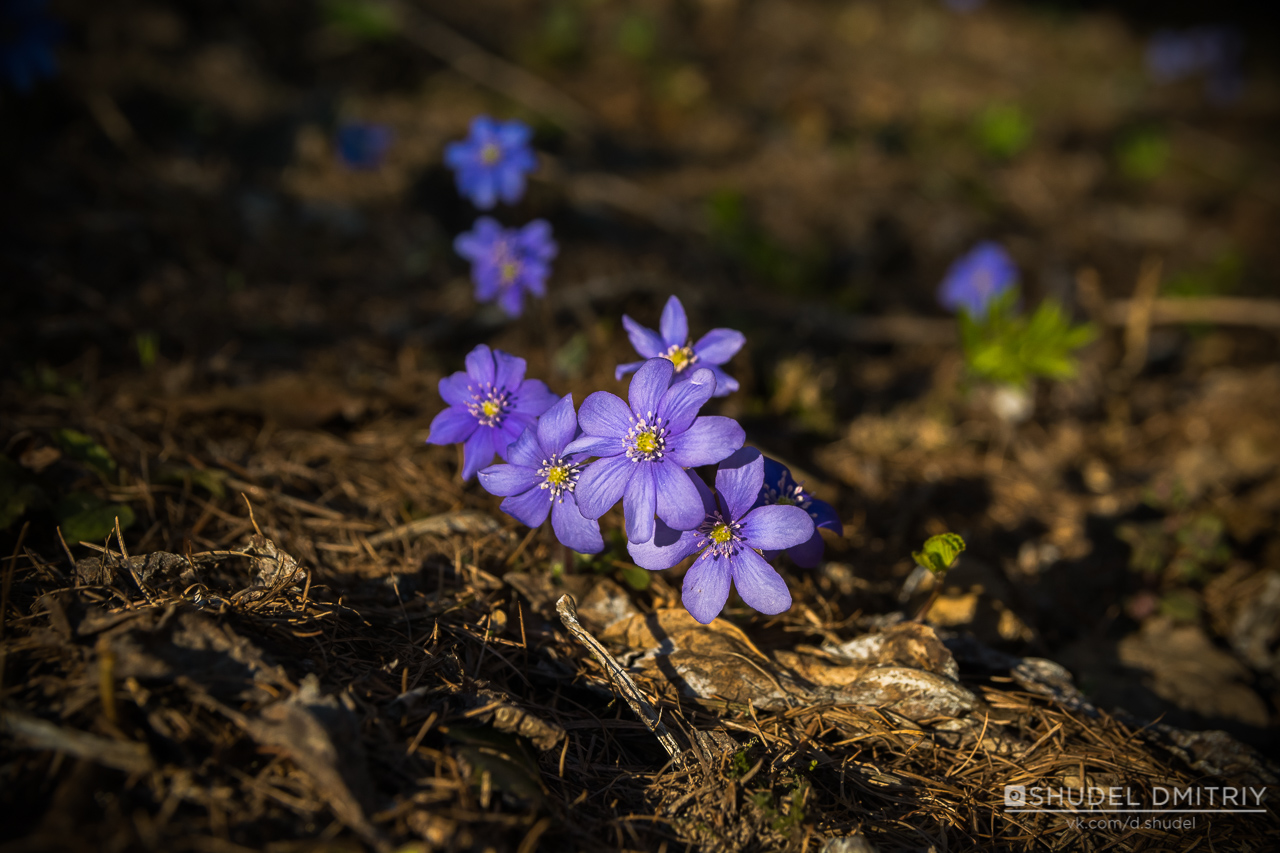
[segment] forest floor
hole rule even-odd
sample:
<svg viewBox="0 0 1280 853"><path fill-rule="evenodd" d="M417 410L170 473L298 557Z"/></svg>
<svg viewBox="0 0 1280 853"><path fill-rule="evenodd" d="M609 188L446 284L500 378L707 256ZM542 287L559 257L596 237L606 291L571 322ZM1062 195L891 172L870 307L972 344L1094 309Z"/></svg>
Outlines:
<svg viewBox="0 0 1280 853"><path fill-rule="evenodd" d="M1214 101L1199 78L1160 84L1142 66L1149 22L996 3L963 15L933 2L559 2L173 4L64 2L60 75L24 96L0 92L0 276L0 578L0 850L488 850L1272 850L1280 843L1276 796L1280 672L1280 252L1280 82L1267 34L1248 31L1244 86L1232 102ZM669 294L682 298L695 337L714 326L743 330L748 344L726 367L742 389L706 409L739 419L750 444L785 462L844 522L815 571L779 562L795 604L780 616L762 616L734 598L713 626L697 626L680 605L680 571L643 573L614 536L601 556L577 556L499 511L499 500L459 478L459 449L424 444L442 379L480 342L520 356L557 394L624 393L613 366L634 359L620 316L654 327ZM935 302L947 265L981 239L1000 240L1018 263L1028 304L1052 296L1101 329L1072 380L1037 386L1031 419L1010 427L966 374L955 323ZM451 240L478 215L457 193L441 152L480 113L529 121L542 161L523 202L495 214L508 225L547 218L561 247L547 293L516 320L480 304ZM1260 790L1255 813L1114 814L1082 828L1079 815L1020 811L1005 789L1120 789L1147 804L1171 790ZM378 169L351 170L334 155L333 131L350 120L389 125L394 143ZM936 591L910 553L946 530L964 536L968 550ZM623 700L614 666L624 669L671 730L672 755ZM564 593L618 663L604 665L568 630L555 605Z"/></svg>

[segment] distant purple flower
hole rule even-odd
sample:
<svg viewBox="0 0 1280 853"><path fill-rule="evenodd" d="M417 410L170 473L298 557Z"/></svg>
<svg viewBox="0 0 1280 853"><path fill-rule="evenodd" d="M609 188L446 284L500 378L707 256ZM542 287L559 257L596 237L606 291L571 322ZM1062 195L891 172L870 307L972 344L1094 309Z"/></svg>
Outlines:
<svg viewBox="0 0 1280 853"><path fill-rule="evenodd" d="M824 552L824 542L817 529L826 527L838 535L843 535L843 527L833 507L829 504L815 498L794 480L789 469L772 459L764 457L764 469L763 484L755 506L779 505L800 507L809 515L815 526L813 534L807 541L787 549L786 553L796 565L805 568L816 568L821 562ZM776 558L776 552L766 551L763 555L767 561Z"/></svg>
<svg viewBox="0 0 1280 853"><path fill-rule="evenodd" d="M688 381L670 385L674 368L670 360L656 358L646 361L630 382L629 405L609 392L594 392L583 402L578 421L585 435L569 444L565 451L600 457L583 471L576 490L578 505L587 519L598 519L622 498L627 538L633 542L645 542L653 537L655 514L673 529L688 530L700 524L704 515L692 478L682 469L719 462L741 447L746 436L741 426L728 417L696 415L715 390L715 377L709 369L698 369Z"/></svg>
<svg viewBox="0 0 1280 853"><path fill-rule="evenodd" d="M427 443L442 445L464 442L464 462L461 476L466 481L491 462L495 453L504 460L508 460L508 447L545 411L556 402L556 398L541 380L525 380L526 361L502 351L491 351L487 345L480 344L466 356L466 370L440 380L439 393L449 406L433 419Z"/></svg>
<svg viewBox="0 0 1280 853"><path fill-rule="evenodd" d="M390 127L384 124L354 122L341 125L336 132L336 147L339 161L348 168L360 170L374 170L381 166L392 143L393 135Z"/></svg>
<svg viewBox="0 0 1280 853"><path fill-rule="evenodd" d="M550 514L557 540L580 553L599 553L604 547L598 521L585 519L578 507L575 492L580 473L588 458L586 454L565 454L565 447L579 434L572 396L567 395L540 416L535 427L527 428L508 450L509 463L490 466L479 472L479 482L490 493L505 497L500 508L530 527L540 527Z"/></svg>
<svg viewBox="0 0 1280 853"><path fill-rule="evenodd" d="M550 262L558 253L558 246L552 238L550 225L544 220L538 219L521 228L505 229L491 217L480 217L471 231L459 235L454 242L455 251L472 263L472 278L475 284L475 299L482 303L496 300L510 317L519 317L523 308L523 295L526 291L540 297L545 295L545 284L551 273Z"/></svg>
<svg viewBox="0 0 1280 853"><path fill-rule="evenodd" d="M952 264L939 288L938 299L942 307L950 311L965 310L975 318L985 315L992 300L1014 286L1018 277L1017 268L1005 250L998 244L988 241L980 244Z"/></svg>
<svg viewBox="0 0 1280 853"><path fill-rule="evenodd" d="M726 396L739 388L739 383L720 368L745 344L745 336L739 331L723 328L713 329L691 346L686 313L679 299L673 294L666 303L660 321L660 334L639 324L627 315L623 315L623 324L636 351L646 359L660 357L669 360L675 368L675 382L688 380L699 367L709 368L717 378L715 396ZM638 361L616 366L615 379L637 371L645 361Z"/></svg>
<svg viewBox="0 0 1280 853"><path fill-rule="evenodd" d="M1183 30L1162 29L1152 34L1148 42L1145 57L1148 70L1158 82L1170 83L1201 73L1206 74L1206 89L1211 99L1220 102L1226 102L1237 98L1243 82L1241 63L1243 40L1239 30L1230 25L1196 27Z"/></svg>
<svg viewBox="0 0 1280 853"><path fill-rule="evenodd" d="M522 197L525 186L525 175L536 168L537 162L530 145L531 129L519 121L498 122L482 114L473 119L468 138L461 142L450 143L445 149L445 163L455 171L458 190L478 208L486 210L492 209L499 199L508 204L515 204Z"/></svg>
<svg viewBox="0 0 1280 853"><path fill-rule="evenodd" d="M7 80L18 92L28 93L39 79L54 76L58 70L54 47L62 35L62 26L47 13L45 0L0 0L0 76Z"/></svg>
<svg viewBox="0 0 1280 853"><path fill-rule="evenodd" d="M654 571L670 568L688 556L701 552L683 579L682 604L700 623L707 624L716 618L727 601L732 582L744 602L760 612L772 615L785 611L791 604L791 596L782 578L757 551L774 552L794 548L809 540L815 533L813 518L798 506L755 504L765 478L763 459L756 449L744 448L723 461L717 471L714 495L696 476L691 478L699 494L703 518L697 528L681 532L659 522L652 537L642 543L630 543L627 548L638 566Z"/></svg>

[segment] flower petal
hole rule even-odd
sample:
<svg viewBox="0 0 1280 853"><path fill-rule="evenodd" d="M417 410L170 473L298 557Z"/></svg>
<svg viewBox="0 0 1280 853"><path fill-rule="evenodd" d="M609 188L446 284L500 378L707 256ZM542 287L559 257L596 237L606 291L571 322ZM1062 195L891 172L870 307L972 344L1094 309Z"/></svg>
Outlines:
<svg viewBox="0 0 1280 853"><path fill-rule="evenodd" d="M667 348L673 346L684 346L689 337L686 313L680 301L676 296L672 294L665 305L660 320L660 334Z"/></svg>
<svg viewBox="0 0 1280 853"><path fill-rule="evenodd" d="M674 365L670 360L663 358L651 358L639 369L631 381L628 394L631 411L638 417L646 417L657 412L660 400L671 384L671 378L674 372Z"/></svg>
<svg viewBox="0 0 1280 853"><path fill-rule="evenodd" d="M723 501L731 519L736 520L741 519L754 504L760 493L764 475L763 458L759 451L754 448L744 447L730 455L720 463L715 477L716 489ZM752 543L752 547L765 547Z"/></svg>
<svg viewBox="0 0 1280 853"><path fill-rule="evenodd" d="M635 464L621 455L608 458L600 459L586 467L580 475L575 492L578 506L585 518L597 519L605 514L620 500L635 469Z"/></svg>
<svg viewBox="0 0 1280 853"><path fill-rule="evenodd" d="M756 508L739 520L742 526L741 535L749 547L770 550L784 550L806 542L814 533L813 521L804 510L796 506L775 505Z"/></svg>
<svg viewBox="0 0 1280 853"><path fill-rule="evenodd" d="M624 376L635 372L644 364L644 360L617 365L615 369L615 380L620 381Z"/></svg>
<svg viewBox="0 0 1280 853"><path fill-rule="evenodd" d="M464 409L456 407L451 407L443 410L435 416L429 428L429 436L425 443L441 445L451 444L463 441L469 438L479 425L477 419L469 412Z"/></svg>
<svg viewBox="0 0 1280 853"><path fill-rule="evenodd" d="M535 469L515 464L497 464L482 469L478 474L478 480L481 486L491 494L506 497L517 495L538 487L541 479Z"/></svg>
<svg viewBox="0 0 1280 853"><path fill-rule="evenodd" d="M633 418L630 408L618 397L608 392L598 391L588 396L580 408L578 416L578 423L586 435L619 438L625 435L631 427Z"/></svg>
<svg viewBox="0 0 1280 853"><path fill-rule="evenodd" d="M483 343L475 347L466 357L466 372L474 385L481 386L495 383L495 372L493 354L489 347Z"/></svg>
<svg viewBox="0 0 1280 853"><path fill-rule="evenodd" d="M791 606L792 599L785 582L776 570L752 549L742 549L729 559L732 566L733 581L740 596L746 604L764 614L773 615L783 612Z"/></svg>
<svg viewBox="0 0 1280 853"><path fill-rule="evenodd" d="M719 462L741 447L745 439L745 432L739 424L730 418L721 416L703 416L696 419L687 430L669 442L665 458L684 467L695 467Z"/></svg>
<svg viewBox="0 0 1280 853"><path fill-rule="evenodd" d="M537 417L541 415L549 408L556 403L559 398L551 392L542 380L524 380L516 390L512 402L512 412Z"/></svg>
<svg viewBox="0 0 1280 853"><path fill-rule="evenodd" d="M468 387L468 376L463 372L459 371L441 379L438 384L439 393L446 403L451 406L463 407L472 400Z"/></svg>
<svg viewBox="0 0 1280 853"><path fill-rule="evenodd" d="M796 566L804 568L816 568L821 564L825 549L825 544L820 533L815 529L813 536L805 542L786 550L787 554Z"/></svg>
<svg viewBox="0 0 1280 853"><path fill-rule="evenodd" d="M707 556L699 557L684 577L682 592L682 602L691 615L701 624L709 624L719 615L728 599L732 576L732 569L724 559L712 556L705 552Z"/></svg>
<svg viewBox="0 0 1280 853"><path fill-rule="evenodd" d="M678 434L687 430L694 421L700 409L711 397L716 388L714 378L710 370L700 369L695 371L689 380L672 385L661 397L656 411L663 419L671 434Z"/></svg>
<svg viewBox="0 0 1280 853"><path fill-rule="evenodd" d="M623 503L625 526L628 541L645 541L653 537L655 528L656 491L654 474L647 463L639 463L624 492Z"/></svg>
<svg viewBox="0 0 1280 853"><path fill-rule="evenodd" d="M808 512L813 519L816 527L829 529L838 535L843 535L843 527L835 510L829 503L814 499L808 508Z"/></svg>
<svg viewBox="0 0 1280 853"><path fill-rule="evenodd" d="M506 450L508 462L534 469L538 468L545 457L542 453L535 432L530 429L525 429L515 441L509 445Z"/></svg>
<svg viewBox="0 0 1280 853"><path fill-rule="evenodd" d="M655 532L652 538L642 543L628 542L627 549L634 562L641 567L651 571L657 571L669 569L697 550L697 545L700 535L695 530L681 531L674 530L660 520L655 523Z"/></svg>
<svg viewBox="0 0 1280 853"><path fill-rule="evenodd" d="M549 490L534 488L520 494L507 497L500 505L501 509L531 527L538 527L545 521L551 509L552 502Z"/></svg>
<svg viewBox="0 0 1280 853"><path fill-rule="evenodd" d="M479 427L466 441L464 445L464 462L461 474L463 481L470 480L479 470L490 465L495 454L494 429L486 427Z"/></svg>
<svg viewBox="0 0 1280 853"><path fill-rule="evenodd" d="M618 456L625 452L625 445L622 439L608 436L596 436L584 435L567 444L562 453L567 456L593 457L604 458Z"/></svg>
<svg viewBox="0 0 1280 853"><path fill-rule="evenodd" d="M495 385L500 388L515 390L519 389L524 377L527 366L527 360L496 349L493 353L496 371Z"/></svg>
<svg viewBox="0 0 1280 853"><path fill-rule="evenodd" d="M740 386L737 380L728 374L719 366L713 365L708 368L714 374L716 383L714 397L724 397L738 390Z"/></svg>
<svg viewBox="0 0 1280 853"><path fill-rule="evenodd" d="M672 463L664 462L651 463L656 489L656 511L659 518L675 530L690 530L701 524L708 514L704 508L700 494L691 478L695 476Z"/></svg>
<svg viewBox="0 0 1280 853"><path fill-rule="evenodd" d="M499 296L499 304L502 309L509 317L514 318L521 316L523 309L523 290L516 286L512 286L503 290ZM482 301L477 297L477 301Z"/></svg>
<svg viewBox="0 0 1280 853"><path fill-rule="evenodd" d="M725 328L718 328L710 331L701 337L693 346L694 352L698 357L700 362L712 365L722 365L740 350L745 343L745 335L738 331Z"/></svg>
<svg viewBox="0 0 1280 853"><path fill-rule="evenodd" d="M551 509L552 525L558 541L577 552L590 554L599 553L605 549L598 520L588 520L582 515L573 495L569 494L554 502Z"/></svg>
<svg viewBox="0 0 1280 853"><path fill-rule="evenodd" d="M662 354L666 349L660 336L652 330L639 324L627 315L623 315L622 321L632 344L636 351L645 359L653 358Z"/></svg>
<svg viewBox="0 0 1280 853"><path fill-rule="evenodd" d="M537 425L537 438L545 457L562 453L566 445L573 440L577 431L577 420L572 395L570 394L563 397L540 416Z"/></svg>

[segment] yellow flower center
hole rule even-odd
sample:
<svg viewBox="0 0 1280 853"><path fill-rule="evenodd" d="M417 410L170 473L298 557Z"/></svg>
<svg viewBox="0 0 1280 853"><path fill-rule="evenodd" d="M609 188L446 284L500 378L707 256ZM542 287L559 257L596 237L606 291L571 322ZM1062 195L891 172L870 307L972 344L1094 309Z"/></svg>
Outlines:
<svg viewBox="0 0 1280 853"><path fill-rule="evenodd" d="M567 468L563 466L558 466L550 469L547 473L547 481L553 486L557 486L564 485L569 480L570 474Z"/></svg>
<svg viewBox="0 0 1280 853"><path fill-rule="evenodd" d="M491 165L497 162L501 157L501 150L496 144L490 143L482 147L480 154L480 158L483 163L487 165Z"/></svg>
<svg viewBox="0 0 1280 853"><path fill-rule="evenodd" d="M687 346L671 346L663 356L672 362L677 373L681 372L687 367L696 361L697 359L691 347Z"/></svg>
<svg viewBox="0 0 1280 853"><path fill-rule="evenodd" d="M508 284L515 280L520 268L519 263L514 261L506 261L500 265L500 270L501 280L503 284Z"/></svg>
<svg viewBox="0 0 1280 853"><path fill-rule="evenodd" d="M722 522L717 522L709 534L712 541L716 544L722 545L730 540L732 534L728 526Z"/></svg>
<svg viewBox="0 0 1280 853"><path fill-rule="evenodd" d="M484 413L485 417L492 418L500 412L500 407L498 403L491 400L489 400L482 403L481 406L482 412Z"/></svg>
<svg viewBox="0 0 1280 853"><path fill-rule="evenodd" d="M640 433L637 437L635 443L635 449L643 453L653 453L657 448L658 444L656 436L652 432L646 431Z"/></svg>

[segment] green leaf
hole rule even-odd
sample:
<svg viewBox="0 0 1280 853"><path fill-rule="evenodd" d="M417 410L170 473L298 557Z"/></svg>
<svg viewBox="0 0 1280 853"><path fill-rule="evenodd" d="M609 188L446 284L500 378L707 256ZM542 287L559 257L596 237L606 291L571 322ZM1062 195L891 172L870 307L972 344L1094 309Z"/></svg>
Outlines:
<svg viewBox="0 0 1280 853"><path fill-rule="evenodd" d="M912 556L916 563L938 576L944 575L954 564L960 553L965 550L966 544L962 537L953 533L945 533L930 537L925 541L922 551L913 552Z"/></svg>
<svg viewBox="0 0 1280 853"><path fill-rule="evenodd" d="M105 540L115 530L115 522L118 517L121 530L129 528L137 519L133 510L128 505L110 503L94 495L83 492L75 492L61 499L54 508L63 537L68 544L73 545L82 541L98 543Z"/></svg>
<svg viewBox="0 0 1280 853"><path fill-rule="evenodd" d="M368 0L327 0L323 5L323 15L327 23L335 29L357 39L365 41L380 41L391 37L399 31L399 24L392 9L386 5Z"/></svg>
<svg viewBox="0 0 1280 853"><path fill-rule="evenodd" d="M53 433L54 440L68 456L89 466L105 478L114 473L117 468L117 463L108 451L86 434L72 429L61 429Z"/></svg>
<svg viewBox="0 0 1280 853"><path fill-rule="evenodd" d="M627 566L619 570L619 574L624 582L633 589L637 591L642 591L648 588L651 583L651 573L639 567L633 566Z"/></svg>
<svg viewBox="0 0 1280 853"><path fill-rule="evenodd" d="M179 466L163 466L155 474L156 482L186 485L191 484L201 487L210 495L216 498L222 498L226 496L225 480L227 476L226 472L215 469L203 469L187 468Z"/></svg>

